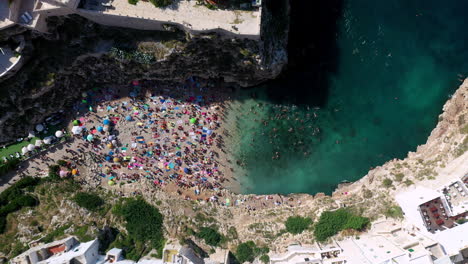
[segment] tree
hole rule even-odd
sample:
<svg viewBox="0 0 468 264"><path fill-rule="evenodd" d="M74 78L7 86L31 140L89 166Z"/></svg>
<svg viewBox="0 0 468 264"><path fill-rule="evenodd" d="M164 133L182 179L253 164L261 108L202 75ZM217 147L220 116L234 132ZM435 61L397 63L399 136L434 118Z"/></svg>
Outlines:
<svg viewBox="0 0 468 264"><path fill-rule="evenodd" d="M173 0L150 0L150 1L155 7L159 8L166 7L172 4Z"/></svg>
<svg viewBox="0 0 468 264"><path fill-rule="evenodd" d="M198 233L197 232L197 237L204 239L205 243L207 244L215 247L218 246L222 238L221 234L217 233L219 232L213 228L209 227L202 227Z"/></svg>
<svg viewBox="0 0 468 264"><path fill-rule="evenodd" d="M289 216L285 224L286 228L287 231L292 234L299 234L303 232L305 230L311 225L312 221L309 217L291 216L290 218Z"/></svg>
<svg viewBox="0 0 468 264"><path fill-rule="evenodd" d="M260 257L260 261L264 263L265 264L269 263L270 259L268 255L263 255Z"/></svg>
<svg viewBox="0 0 468 264"><path fill-rule="evenodd" d="M253 262L255 258L261 255L265 255L269 253L269 248L267 247L257 247L253 241L248 241L238 245L235 256L240 263L249 262Z"/></svg>
<svg viewBox="0 0 468 264"><path fill-rule="evenodd" d="M254 242L252 241L247 241L249 242L245 242L238 245L236 252L236 256L237 260L241 263L247 262L253 262L254 258L255 258L253 249L255 246Z"/></svg>
<svg viewBox="0 0 468 264"><path fill-rule="evenodd" d="M113 213L124 218L126 222L125 226L129 236L124 241L132 241L128 243L129 247L128 252L132 252L133 256L138 258L145 253L147 253L152 249L156 249L158 252L161 251L164 245L163 226L163 218L158 209L147 203L143 199L139 198L140 199L127 199L113 209ZM134 250L139 248L143 250ZM135 255L137 251L139 255Z"/></svg>
<svg viewBox="0 0 468 264"><path fill-rule="evenodd" d="M347 229L363 230L370 222L368 218L354 215L350 212L343 208L334 211L329 211L323 212L314 228L314 234L317 240L321 242L336 234L341 231Z"/></svg>

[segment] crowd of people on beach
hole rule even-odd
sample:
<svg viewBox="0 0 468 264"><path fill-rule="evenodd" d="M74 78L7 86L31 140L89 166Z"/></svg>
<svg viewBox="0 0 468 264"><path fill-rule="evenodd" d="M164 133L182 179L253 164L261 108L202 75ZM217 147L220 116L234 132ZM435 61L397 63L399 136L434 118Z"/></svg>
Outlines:
<svg viewBox="0 0 468 264"><path fill-rule="evenodd" d="M223 147L223 137L218 131L221 126L223 107L219 95L202 86L199 81L191 78L182 86L172 89L164 87L154 87L154 83L142 83L135 81L128 87L98 89L81 94L83 99L75 104L74 109L77 113L71 130L78 144L74 144L65 151L75 163L85 158L84 153L91 153L96 165L93 169L94 181L110 185L148 180L155 186L163 188L171 184L179 194L189 189L197 196L205 190L217 191L223 189L224 176L221 170L218 160Z"/></svg>

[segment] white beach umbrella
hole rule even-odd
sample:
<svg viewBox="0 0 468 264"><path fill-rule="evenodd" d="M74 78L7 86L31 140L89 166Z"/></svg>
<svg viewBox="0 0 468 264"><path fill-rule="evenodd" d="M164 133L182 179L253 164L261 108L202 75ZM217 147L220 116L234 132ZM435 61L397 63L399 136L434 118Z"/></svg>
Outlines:
<svg viewBox="0 0 468 264"><path fill-rule="evenodd" d="M28 152L29 151L33 151L35 149L35 145L31 144L30 143L27 147Z"/></svg>
<svg viewBox="0 0 468 264"><path fill-rule="evenodd" d="M23 155L25 155L28 151L27 147L23 147L22 150L21 149Z"/></svg>
<svg viewBox="0 0 468 264"><path fill-rule="evenodd" d="M44 130L44 126L42 124L38 124L37 126L36 124L36 131L40 132Z"/></svg>
<svg viewBox="0 0 468 264"><path fill-rule="evenodd" d="M73 134L76 135L81 133L83 129L81 126L73 126L71 131L72 131Z"/></svg>
<svg viewBox="0 0 468 264"><path fill-rule="evenodd" d="M28 138L34 138L35 137L35 133L32 131L30 131L28 135Z"/></svg>
<svg viewBox="0 0 468 264"><path fill-rule="evenodd" d="M44 137L43 143L46 144L51 144L52 140L52 138L50 137L46 137L45 139Z"/></svg>
<svg viewBox="0 0 468 264"><path fill-rule="evenodd" d="M36 139L35 146L40 147L43 143L43 141L39 139L37 141Z"/></svg>
<svg viewBox="0 0 468 264"><path fill-rule="evenodd" d="M58 138L61 138L63 136L63 132L60 130L59 130L55 132L55 136Z"/></svg>

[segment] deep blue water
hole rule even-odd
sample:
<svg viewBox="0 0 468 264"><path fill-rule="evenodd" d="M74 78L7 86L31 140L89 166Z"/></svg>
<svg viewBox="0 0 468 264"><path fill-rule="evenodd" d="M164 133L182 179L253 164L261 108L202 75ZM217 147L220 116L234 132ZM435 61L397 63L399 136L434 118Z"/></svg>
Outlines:
<svg viewBox="0 0 468 264"><path fill-rule="evenodd" d="M281 79L245 92L244 99L235 104L233 115L238 117L236 124L238 128L234 158L245 164L244 169L235 169L241 180L243 193L283 193L302 192L309 193L324 192L329 193L343 180L354 181L364 176L370 168L380 165L393 158L404 158L408 151L414 151L419 144L423 144L436 124L444 103L460 84L459 77L468 75L468 15L468 1L434 1L393 0L383 1L360 0L344 1L333 0L323 6L293 0L293 11L292 36L290 41L291 67ZM255 93L255 100L249 97Z"/></svg>

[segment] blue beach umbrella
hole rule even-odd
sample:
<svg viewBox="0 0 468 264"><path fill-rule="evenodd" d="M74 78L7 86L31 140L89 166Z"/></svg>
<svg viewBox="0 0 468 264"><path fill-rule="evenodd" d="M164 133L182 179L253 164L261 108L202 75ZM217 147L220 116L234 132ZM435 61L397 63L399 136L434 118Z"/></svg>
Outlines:
<svg viewBox="0 0 468 264"><path fill-rule="evenodd" d="M132 117L130 116L126 116L125 120L126 119L128 121L132 121Z"/></svg>
<svg viewBox="0 0 468 264"><path fill-rule="evenodd" d="M102 132L103 131L103 127L102 126L98 126L97 129L97 131Z"/></svg>
<svg viewBox="0 0 468 264"><path fill-rule="evenodd" d="M103 122L104 125L109 125L110 124L110 120L108 119L104 119Z"/></svg>
<svg viewBox="0 0 468 264"><path fill-rule="evenodd" d="M111 157L110 156L106 156L105 160L106 158L106 161L111 161Z"/></svg>

